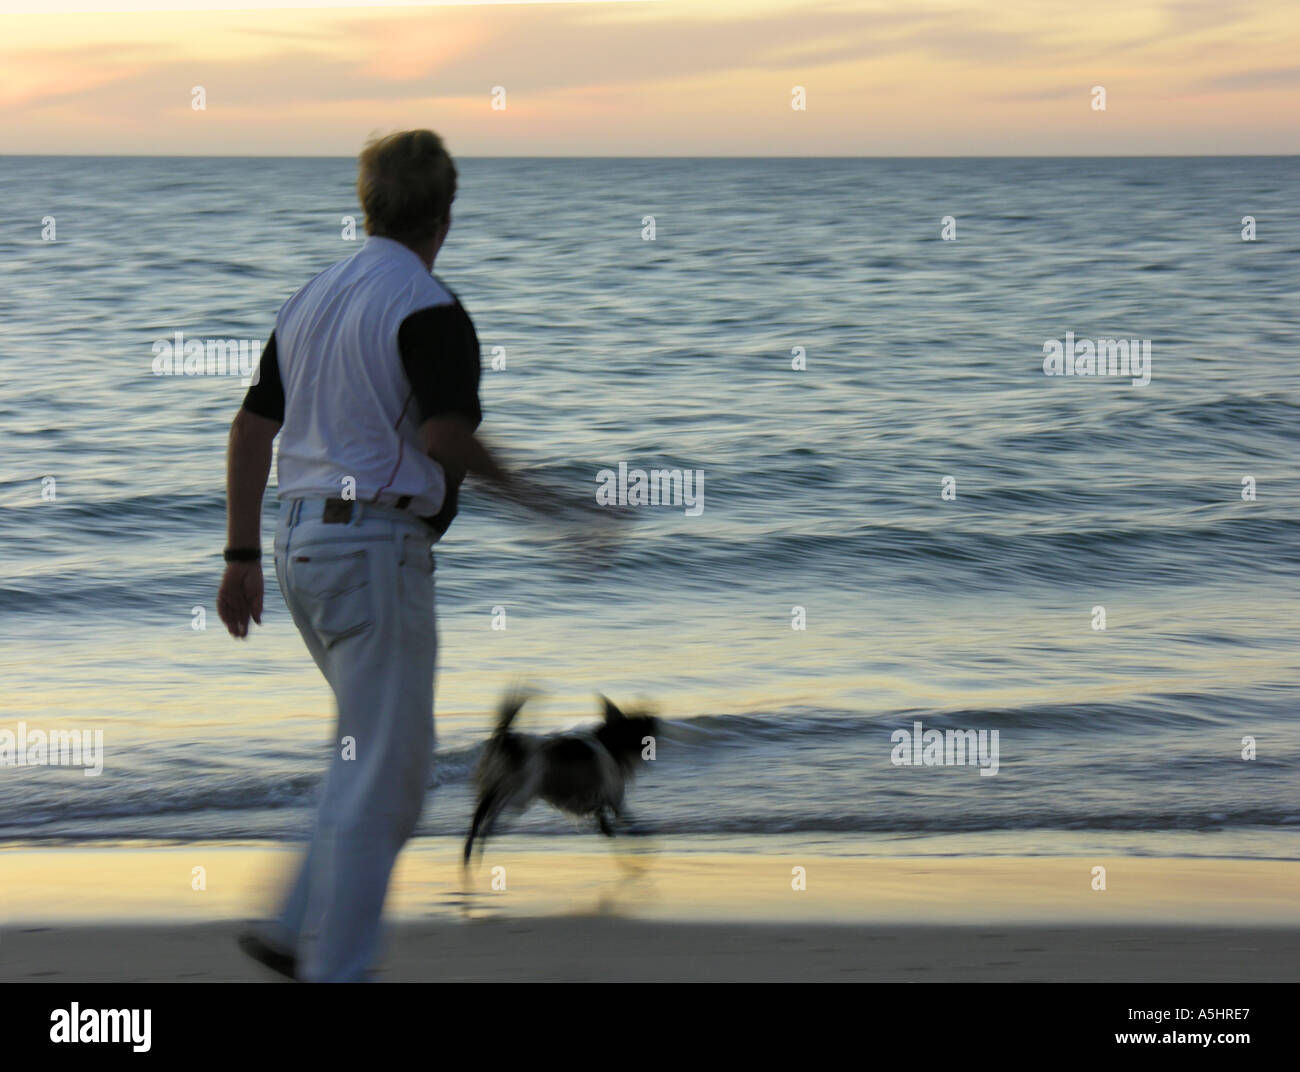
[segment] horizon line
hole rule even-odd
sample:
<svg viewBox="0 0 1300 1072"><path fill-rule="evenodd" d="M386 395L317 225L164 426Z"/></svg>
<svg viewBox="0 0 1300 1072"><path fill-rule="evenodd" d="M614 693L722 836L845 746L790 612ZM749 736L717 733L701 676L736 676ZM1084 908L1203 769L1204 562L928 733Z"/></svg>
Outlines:
<svg viewBox="0 0 1300 1072"><path fill-rule="evenodd" d="M760 154L476 154L454 153L455 160L588 160L597 159L620 160L724 160L728 159L763 160L987 160L1018 159L1022 160L1183 159L1300 158L1300 152L1273 153L1213 153L997 154L951 154L947 155L869 154L764 155ZM0 153L0 159L21 158L109 159L260 159L277 160L302 159L356 159L356 154L336 154L156 153Z"/></svg>

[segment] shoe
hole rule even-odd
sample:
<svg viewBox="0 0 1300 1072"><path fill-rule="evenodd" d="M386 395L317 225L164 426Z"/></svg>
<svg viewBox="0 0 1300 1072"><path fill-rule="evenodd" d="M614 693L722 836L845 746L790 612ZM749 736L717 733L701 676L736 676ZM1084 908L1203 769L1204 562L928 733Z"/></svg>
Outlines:
<svg viewBox="0 0 1300 1072"><path fill-rule="evenodd" d="M237 943L240 949L248 956L281 975L296 981L296 957L291 953L272 947L254 932L250 930L242 933L238 936Z"/></svg>

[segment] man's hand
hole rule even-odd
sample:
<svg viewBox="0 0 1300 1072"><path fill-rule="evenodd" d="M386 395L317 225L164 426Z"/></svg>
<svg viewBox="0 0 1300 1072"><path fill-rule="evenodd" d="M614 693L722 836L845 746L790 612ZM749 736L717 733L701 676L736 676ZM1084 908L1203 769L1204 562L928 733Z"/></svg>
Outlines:
<svg viewBox="0 0 1300 1072"><path fill-rule="evenodd" d="M261 626L263 605L264 581L260 562L233 562L227 564L218 595L217 608L221 619L233 637L244 638L248 635L249 619Z"/></svg>

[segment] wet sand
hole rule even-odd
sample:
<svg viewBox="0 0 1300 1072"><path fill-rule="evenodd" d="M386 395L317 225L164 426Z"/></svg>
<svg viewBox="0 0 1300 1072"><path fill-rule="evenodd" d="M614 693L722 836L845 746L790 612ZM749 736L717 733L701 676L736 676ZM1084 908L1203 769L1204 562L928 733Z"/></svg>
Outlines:
<svg viewBox="0 0 1300 1072"><path fill-rule="evenodd" d="M402 858L389 901L392 924L379 974L381 981L1300 981L1300 865L1295 862L1188 859L837 857L792 853L653 853L614 857L607 853L540 851L521 840L492 853L467 883L458 869L453 842L416 843ZM243 956L233 944L243 920L264 914L297 854L263 845L0 849L0 982L273 981L278 978ZM1106 867L1106 891L1092 889L1097 866Z"/></svg>

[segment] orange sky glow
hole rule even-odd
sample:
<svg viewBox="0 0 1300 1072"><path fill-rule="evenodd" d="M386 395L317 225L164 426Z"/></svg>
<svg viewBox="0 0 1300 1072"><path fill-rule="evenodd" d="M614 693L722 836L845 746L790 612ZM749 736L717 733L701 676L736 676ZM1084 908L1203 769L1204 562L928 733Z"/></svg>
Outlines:
<svg viewBox="0 0 1300 1072"><path fill-rule="evenodd" d="M353 155L371 132L418 126L439 130L457 155L940 155L1292 154L1300 150L1300 6L1251 0L1108 0L1081 5L1075 0L827 0L656 0L641 2L420 5L275 7L246 0L241 10L198 10L216 4L120 0L0 0L0 153L203 155ZM806 111L790 107L795 85L806 89ZM1091 106L1096 85L1106 87L1106 110ZM505 87L505 110L492 108L494 87ZM206 109L191 106L195 86L204 87ZM101 10L133 6L168 10Z"/></svg>

